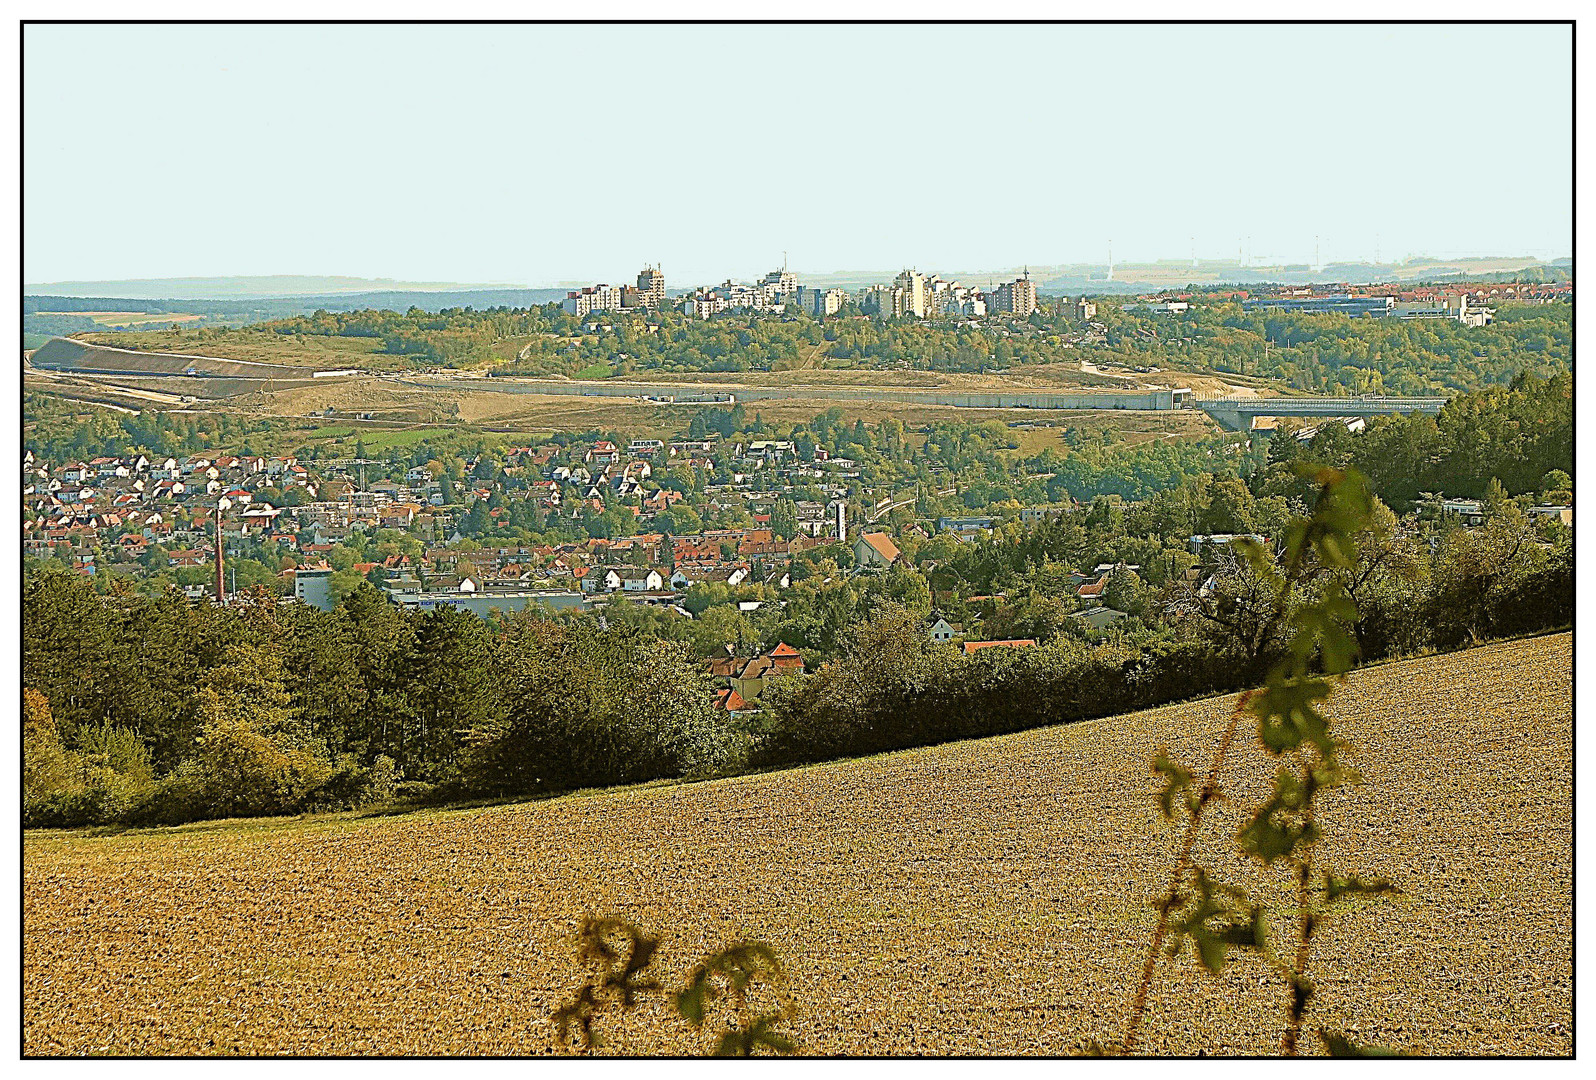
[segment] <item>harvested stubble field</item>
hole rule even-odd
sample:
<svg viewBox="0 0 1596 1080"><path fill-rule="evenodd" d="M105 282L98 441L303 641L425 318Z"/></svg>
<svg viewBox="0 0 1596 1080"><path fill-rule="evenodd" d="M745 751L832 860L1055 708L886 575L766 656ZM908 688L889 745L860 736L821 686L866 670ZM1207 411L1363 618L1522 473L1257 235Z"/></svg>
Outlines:
<svg viewBox="0 0 1596 1080"><path fill-rule="evenodd" d="M621 429L636 437L679 438L693 414L706 406L686 404L668 405L628 398L515 394L442 385L435 389L417 389L378 379L331 379L322 384L244 394L213 406L256 416L311 416L331 407L344 413L370 412L383 419L429 423L452 422L512 431L570 432ZM747 404L747 411L776 426L806 423L832 407L840 409L846 422L861 420L871 425L893 418L912 428L935 422L979 423L991 420L1076 427L1085 431L1111 430L1139 442L1152 437L1181 438L1211 436L1220 429L1200 410L1159 411L996 409L840 398L832 399L763 400ZM1028 454L1055 440L1049 436L1025 447Z"/></svg>
<svg viewBox="0 0 1596 1080"><path fill-rule="evenodd" d="M1204 763L1234 699L1222 698L1016 735L757 776L576 795L537 803L390 817L227 823L103 836L28 833L24 851L24 1051L31 1054L380 1053L540 1054L554 1051L548 1014L578 983L573 934L583 912L619 913L664 934L663 967L675 982L702 951L742 934L769 940L786 960L805 1013L792 1027L809 1053L1060 1053L1088 1036L1110 1041L1120 1030L1153 916L1146 903L1170 867L1176 836L1156 816L1148 757L1161 744L1189 763ZM1367 669L1352 676L1332 705L1367 782L1329 807L1321 865L1392 877L1404 896L1364 902L1327 923L1315 945L1316 1002L1308 1020L1414 1052L1565 1055L1572 1052L1572 637L1563 634ZM1162 968L1140 1048L1143 1052L1274 1053L1283 993L1257 960L1243 957L1213 979L1184 958ZM1214 805L1197 857L1280 906L1288 899L1284 883L1229 854L1242 803L1260 795L1268 762L1242 739L1224 801ZM603 1028L611 1052L700 1051L652 1010Z"/></svg>

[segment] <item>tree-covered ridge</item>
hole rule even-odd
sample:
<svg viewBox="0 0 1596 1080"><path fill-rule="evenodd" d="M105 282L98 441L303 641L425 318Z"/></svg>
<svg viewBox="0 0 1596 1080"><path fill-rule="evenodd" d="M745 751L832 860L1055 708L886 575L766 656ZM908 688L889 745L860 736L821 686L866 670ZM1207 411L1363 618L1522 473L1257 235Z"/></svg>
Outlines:
<svg viewBox="0 0 1596 1080"><path fill-rule="evenodd" d="M1164 378L1179 383L1179 372L1243 375L1275 380L1284 387L1311 393L1421 395L1467 391L1506 383L1522 371L1543 378L1572 369L1572 304L1503 304L1488 327L1470 327L1449 319L1350 318L1340 314L1246 311L1232 299L1198 294L1184 313L1150 313L1109 299L1098 302L1097 328L1077 321L1069 304L1052 300L1027 318L992 316L976 321L889 319L862 316L850 303L838 316L816 320L791 307L784 315L728 313L703 321L669 309L656 312L599 312L578 319L555 304L529 309L321 312L239 328L99 335L94 339L122 347L159 349L178 342L201 351L204 343L356 339L350 361L379 370L491 367L498 374L592 377L705 372L764 372L806 367L1023 374L1026 366L1091 362L1170 371ZM1085 373L1082 382L1104 381Z"/></svg>
<svg viewBox="0 0 1596 1080"><path fill-rule="evenodd" d="M1335 423L1321 425L1312 440L1276 438L1269 446L1267 467L1253 479L1253 487L1263 494L1292 490L1291 464L1299 460L1315 460L1340 468L1353 467L1369 477L1383 497L1395 506L1412 507L1425 492L1441 492L1454 497L1486 496L1493 479L1514 494L1540 490L1541 481L1552 469L1572 473L1574 454L1574 386L1571 372L1544 380L1522 375L1505 386L1493 386L1452 399L1436 418L1418 414L1378 418L1356 436Z"/></svg>
<svg viewBox="0 0 1596 1080"><path fill-rule="evenodd" d="M1490 325L1474 328L1450 319L1351 318L1340 314L1246 311L1237 303L1207 304L1197 301L1186 311L1171 315L1143 313L1102 304L1098 310L1107 328L1108 348L1132 363L1271 378L1299 391L1328 395L1351 394L1428 395L1477 390L1507 383L1523 372L1543 379L1572 370L1572 304L1503 305Z"/></svg>

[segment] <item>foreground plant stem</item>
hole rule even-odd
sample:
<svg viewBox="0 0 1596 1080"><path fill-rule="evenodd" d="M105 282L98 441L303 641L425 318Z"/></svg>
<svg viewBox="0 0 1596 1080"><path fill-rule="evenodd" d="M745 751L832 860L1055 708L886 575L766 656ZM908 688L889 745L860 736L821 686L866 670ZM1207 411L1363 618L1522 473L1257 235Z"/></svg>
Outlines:
<svg viewBox="0 0 1596 1080"><path fill-rule="evenodd" d="M1294 964L1287 980L1288 990L1291 995L1287 1026L1282 1035L1281 1051L1284 1056L1296 1056L1301 1028L1312 989L1305 978L1317 916L1313 907L1312 886L1313 844L1311 840L1304 844L1304 853L1297 865L1299 928L1300 938ZM1313 823L1313 806L1311 800L1304 809L1304 822L1311 830ZM1304 762L1303 768L1305 784L1313 784L1312 765Z"/></svg>
<svg viewBox="0 0 1596 1080"><path fill-rule="evenodd" d="M1196 804L1191 812L1168 889L1158 906L1158 917L1150 943L1125 1033L1120 1046L1120 1054L1127 1055L1133 1053L1141 1022L1144 1016L1151 982L1168 928L1169 914L1190 867L1191 856L1203 810L1217 793L1221 771L1248 703L1256 691L1247 691L1239 695L1226 729L1218 746Z"/></svg>

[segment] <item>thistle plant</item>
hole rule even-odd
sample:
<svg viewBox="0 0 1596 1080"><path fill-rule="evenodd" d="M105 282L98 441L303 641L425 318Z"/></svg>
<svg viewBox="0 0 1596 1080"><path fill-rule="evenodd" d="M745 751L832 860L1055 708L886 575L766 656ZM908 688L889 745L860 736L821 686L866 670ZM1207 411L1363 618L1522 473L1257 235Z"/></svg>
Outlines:
<svg viewBox="0 0 1596 1080"><path fill-rule="evenodd" d="M1293 522L1285 536L1281 564L1254 541L1242 546L1253 573L1274 595L1275 616L1288 631L1283 657L1270 670L1263 688L1240 694L1200 787L1194 771L1160 751L1152 770L1165 781L1157 799L1165 819L1184 818L1184 830L1167 888L1153 902L1158 914L1127 1023L1117 1050L1133 1054L1160 956L1178 954L1189 941L1198 964L1211 973L1220 972L1232 947L1256 951L1276 970L1286 987L1286 1019L1279 1048L1283 1054L1296 1055L1314 987L1309 971L1315 933L1329 913L1356 897L1396 892L1390 882L1316 867L1315 852L1322 835L1318 798L1323 792L1360 780L1341 760L1342 744L1320 708L1353 665L1358 648L1349 628L1357 618L1356 604L1333 571L1356 566L1358 534L1368 527L1373 503L1365 480L1357 473L1310 466L1299 470L1320 488L1312 513ZM1277 949L1265 909L1239 887L1221 881L1191 857L1206 808L1222 796L1221 777L1243 717L1255 718L1260 745L1279 762L1267 798L1250 812L1236 838L1240 851L1268 867L1284 867L1295 884L1296 920ZM1321 1029L1320 1039L1331 1054L1378 1053L1378 1048L1358 1047L1341 1034Z"/></svg>
<svg viewBox="0 0 1596 1080"><path fill-rule="evenodd" d="M1361 780L1341 758L1344 747L1321 708L1351 668L1359 651L1352 630L1358 609L1339 572L1356 568L1359 534L1368 529L1374 501L1361 474L1309 466L1299 470L1320 489L1310 514L1290 524L1279 559L1255 542L1238 542L1257 582L1272 600L1258 644L1279 629L1285 640L1262 688L1239 694L1201 783L1197 772L1160 750L1151 767L1164 781L1157 800L1164 818L1184 824L1167 887L1153 901L1157 917L1123 1036L1112 1050L1133 1054L1159 962L1190 948L1203 969L1218 974L1232 949L1253 950L1280 976L1286 1001L1280 1053L1296 1055L1315 988L1310 971L1315 936L1326 917L1356 898L1397 892L1388 881L1324 867L1315 862L1322 831L1319 799L1323 793ZM704 958L680 990L668 993L650 973L659 942L623 919L589 917L581 929L581 954L593 976L554 1018L561 1040L591 1048L598 1044L593 1022L605 1010L629 1011L646 995L662 994L684 1021L701 1031L715 1002L727 1004L733 1021L714 1040L713 1053L748 1057L762 1047L783 1054L796 1047L776 1026L791 1015L780 992L784 972L769 946L745 940ZM1207 807L1224 797L1223 774L1244 718L1254 720L1260 745L1277 763L1267 797L1248 812L1235 840L1239 851L1267 867L1285 870L1295 890L1295 924L1276 932L1263 905L1192 858ZM1325 1051L1338 1057L1390 1054L1379 1047L1361 1046L1336 1031L1321 1027L1317 1033ZM762 982L777 990L778 1009L759 1011L750 1004L750 989Z"/></svg>
<svg viewBox="0 0 1596 1080"><path fill-rule="evenodd" d="M767 944L741 940L703 958L679 990L669 992L651 972L660 942L625 919L585 916L579 934L579 957L589 969L589 977L573 998L552 1015L560 1043L590 1050L602 1044L594 1023L604 1012L629 1012L649 996L661 996L692 1029L704 1030L716 1013L717 1003L730 1013L730 1023L720 1031L710 1052L719 1057L750 1057L762 1048L777 1054L795 1053L796 1043L778 1028L793 1012L784 992L785 974L777 955ZM775 1009L755 1009L751 992L760 985L769 989L776 1000Z"/></svg>

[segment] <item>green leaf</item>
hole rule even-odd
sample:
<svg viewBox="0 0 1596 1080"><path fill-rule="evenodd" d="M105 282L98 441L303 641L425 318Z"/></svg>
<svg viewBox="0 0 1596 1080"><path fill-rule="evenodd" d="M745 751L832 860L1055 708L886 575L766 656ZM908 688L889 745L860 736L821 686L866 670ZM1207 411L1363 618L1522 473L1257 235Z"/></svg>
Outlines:
<svg viewBox="0 0 1596 1080"><path fill-rule="evenodd" d="M1199 796L1192 786L1193 774L1170 758L1166 750L1160 750L1153 764L1153 771L1168 778L1168 782L1159 794L1160 809L1166 820L1174 817L1174 803L1177 796L1183 796L1183 802L1189 812L1195 813L1199 802Z"/></svg>
<svg viewBox="0 0 1596 1080"><path fill-rule="evenodd" d="M1344 876L1326 874L1324 897L1327 904L1349 896L1364 895L1369 896L1392 895L1401 895L1401 891L1385 878L1375 878L1365 879L1355 874Z"/></svg>
<svg viewBox="0 0 1596 1080"><path fill-rule="evenodd" d="M1289 768L1282 766L1277 770L1270 798L1257 809L1238 835L1238 842L1242 850L1268 864L1279 858L1291 856L1300 842L1315 840L1318 831L1300 815L1311 798L1311 791Z"/></svg>
<svg viewBox="0 0 1596 1080"><path fill-rule="evenodd" d="M705 1008L705 986L698 984L692 984L677 994L675 1001L679 1014L696 1028L702 1025Z"/></svg>
<svg viewBox="0 0 1596 1080"><path fill-rule="evenodd" d="M1308 520L1299 518L1289 525L1285 533L1285 556L1288 564L1295 565L1298 561L1304 548L1308 542L1310 524Z"/></svg>
<svg viewBox="0 0 1596 1080"><path fill-rule="evenodd" d="M794 1053L797 1048L793 1041L774 1027L775 1023L782 1019L781 1014L771 1013L758 1016L744 1029L731 1029L722 1034L713 1052L715 1057L750 1057L762 1045L777 1053Z"/></svg>
<svg viewBox="0 0 1596 1080"><path fill-rule="evenodd" d="M674 998L678 1012L696 1028L702 1025L708 1005L723 996L729 996L739 1004L745 1002L748 988L753 981L779 982L785 975L774 949L763 943L751 941L741 941L705 958L689 977L687 984Z"/></svg>
<svg viewBox="0 0 1596 1080"><path fill-rule="evenodd" d="M1180 897L1191 905L1182 904L1181 918L1173 922L1170 946L1171 956L1179 952L1185 941L1191 941L1196 959L1210 972L1217 973L1222 970L1229 947L1234 946L1262 948L1266 939L1262 911L1255 905L1242 906L1246 901L1246 892L1234 887L1214 883L1199 866L1195 870L1196 894Z"/></svg>
<svg viewBox="0 0 1596 1080"><path fill-rule="evenodd" d="M561 1043L570 1043L590 1047L597 1045L597 1040L591 1028L599 1006L591 985L583 986L574 1000L558 1009L553 1015L557 1038Z"/></svg>
<svg viewBox="0 0 1596 1080"><path fill-rule="evenodd" d="M658 981L643 977L657 950L658 940L647 935L634 925L619 918L584 916L579 932L578 952L581 959L595 966L595 971L573 1000L555 1011L552 1017L559 1040L594 1047L600 1042L593 1030L593 1023L609 1001L617 1001L623 1011L632 1008L639 994L659 989ZM628 943L624 951L614 941L622 938Z"/></svg>
<svg viewBox="0 0 1596 1080"><path fill-rule="evenodd" d="M1269 937L1267 920L1264 908L1260 905L1252 905L1246 923L1233 923L1222 931L1221 936L1228 945L1250 948L1261 950L1266 948Z"/></svg>
<svg viewBox="0 0 1596 1080"><path fill-rule="evenodd" d="M1335 745L1329 734L1328 722L1312 706L1313 702L1325 700L1331 695L1331 684L1324 679L1308 677L1284 677L1279 670L1271 673L1269 683L1263 691L1255 695L1249 704L1249 710L1259 717L1259 738L1268 751L1276 755L1300 746L1305 739L1318 747L1322 754L1333 753Z"/></svg>
<svg viewBox="0 0 1596 1080"><path fill-rule="evenodd" d="M1284 584L1268 549L1256 541L1239 536L1233 542L1233 548L1240 551L1255 575L1277 587Z"/></svg>
<svg viewBox="0 0 1596 1080"><path fill-rule="evenodd" d="M1292 463L1292 470L1301 478L1306 479L1322 487L1329 486L1345 474L1318 463L1311 462L1304 460L1297 460Z"/></svg>

